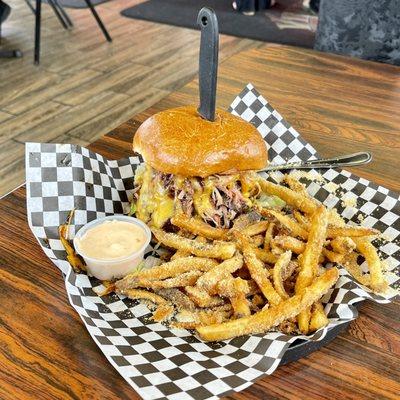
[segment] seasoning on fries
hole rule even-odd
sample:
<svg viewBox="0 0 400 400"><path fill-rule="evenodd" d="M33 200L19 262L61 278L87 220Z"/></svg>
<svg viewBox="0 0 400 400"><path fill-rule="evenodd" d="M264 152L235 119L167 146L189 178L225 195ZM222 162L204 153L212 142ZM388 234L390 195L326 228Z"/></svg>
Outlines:
<svg viewBox="0 0 400 400"><path fill-rule="evenodd" d="M180 206L165 224L151 226L156 242L172 250L163 260L161 265L136 271L115 282L107 282L105 294L113 290L134 299L142 300L153 305L153 321L167 323L171 328L194 329L203 340L210 341L223 340L246 334L264 333L272 329L278 329L287 334L310 334L330 323L320 299L335 283L339 276L337 268L331 265L343 266L359 282L378 292L386 291L387 285L378 254L370 239L378 232L371 228L350 226L333 210L329 210L309 197L301 184L291 177L284 179L289 188L256 178L251 174L237 174L233 176L221 177L194 184L194 196L199 196L193 204L195 216L184 213ZM239 213L228 223L220 224L207 217L201 217L201 211L213 195L217 202L225 201L231 187L238 195L238 181L243 185L241 189L257 197L246 197L247 211ZM77 270L82 268L68 239L68 224L60 226L60 235L69 260ZM368 272L363 272L357 261L358 256L363 256L368 265ZM273 199L272 203L256 202L256 199ZM152 220L159 221L159 215L153 210Z"/></svg>
<svg viewBox="0 0 400 400"><path fill-rule="evenodd" d="M328 222L328 211L321 205L315 212L311 218L311 226L307 243L300 259L300 269L295 288L296 294L301 294L312 282L317 273L319 260L326 237L326 234ZM300 331L304 334L308 334L309 330L309 324L311 316L311 312L310 308L305 308L298 316L298 323Z"/></svg>
<svg viewBox="0 0 400 400"><path fill-rule="evenodd" d="M153 228L152 231L158 241L168 247L189 252L199 257L207 257L221 259L228 259L232 257L236 250L235 244L231 242L221 242L217 241L211 244L205 243L190 239L185 238L174 233L168 233L159 229Z"/></svg>
<svg viewBox="0 0 400 400"><path fill-rule="evenodd" d="M69 235L69 229L75 210L73 210L68 214L67 220L65 224L59 226L58 231L61 242L66 252L68 261L71 265L74 271L78 273L82 271L86 271L86 267L84 262L80 256L78 255L73 246L70 242L68 237Z"/></svg>
<svg viewBox="0 0 400 400"><path fill-rule="evenodd" d="M289 296L284 287L284 270L287 269L290 263L292 255L291 251L287 251L281 255L277 261L273 269L273 281L275 289L282 299L286 299L290 297Z"/></svg>
<svg viewBox="0 0 400 400"><path fill-rule="evenodd" d="M234 337L249 334L263 333L276 326L280 323L297 315L309 307L316 301L320 299L335 283L339 276L337 268L332 268L314 280L314 282L304 290L301 294L297 294L290 298L281 302L274 307L265 309L250 316L219 324L215 324L208 326L200 326L196 328L199 335L203 340L210 341L214 341L225 340Z"/></svg>
<svg viewBox="0 0 400 400"><path fill-rule="evenodd" d="M171 223L179 228L184 229L194 234L199 235L208 239L217 240L225 240L227 233L228 229L217 228L213 227L205 222L199 219L192 218L188 218L185 214L179 214L171 218Z"/></svg>
<svg viewBox="0 0 400 400"><path fill-rule="evenodd" d="M370 285L372 289L378 292L384 292L387 288L388 284L383 275L382 270L382 263L379 257L375 248L369 240L365 238L354 238L358 251L364 256L369 268L370 278Z"/></svg>

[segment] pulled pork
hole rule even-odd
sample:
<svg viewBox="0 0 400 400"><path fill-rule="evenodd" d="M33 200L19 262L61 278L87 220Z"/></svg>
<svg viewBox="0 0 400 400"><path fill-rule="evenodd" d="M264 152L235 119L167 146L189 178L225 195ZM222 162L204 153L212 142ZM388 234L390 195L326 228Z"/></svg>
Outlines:
<svg viewBox="0 0 400 400"><path fill-rule="evenodd" d="M214 208L212 215L207 215L206 218L217 227L226 228L230 228L233 220L239 215L247 211L248 207L246 200L242 194L239 187L238 182L235 182L233 186L229 188L222 183L218 183L213 190L211 197L211 203Z"/></svg>
<svg viewBox="0 0 400 400"><path fill-rule="evenodd" d="M174 201L175 212L184 212L188 217L199 216L208 223L216 227L223 228L231 228L235 219L239 216L250 211L252 204L250 197L254 199L254 194L258 195L256 180L252 172L232 175L213 175L205 178L195 177L188 178L164 173L151 169L151 175L147 176L146 192L142 193L141 188L143 181L143 169L139 173L135 181L136 187L134 193L134 199L146 195L148 199L155 198L168 198ZM245 187L242 187L242 182L244 182ZM254 188L254 190L248 188Z"/></svg>
<svg viewBox="0 0 400 400"><path fill-rule="evenodd" d="M248 207L246 201L241 192L238 182L228 185L224 177L214 176L215 180L215 186L212 191L209 201L212 206L202 216L204 220L217 227L229 228L234 218L245 211ZM171 197L179 201L183 212L189 217L193 216L195 210L194 203L194 198L195 190L193 184L194 179L203 189L206 185L203 179L199 178L184 179L182 184L178 185L172 174L165 174L157 171L156 176Z"/></svg>

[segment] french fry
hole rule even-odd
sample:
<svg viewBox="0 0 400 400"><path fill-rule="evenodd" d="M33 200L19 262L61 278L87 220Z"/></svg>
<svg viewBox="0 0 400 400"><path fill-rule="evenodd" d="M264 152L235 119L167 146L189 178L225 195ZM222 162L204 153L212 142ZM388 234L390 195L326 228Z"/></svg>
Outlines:
<svg viewBox="0 0 400 400"><path fill-rule="evenodd" d="M248 316L251 314L249 303L246 297L247 296L245 296L241 294L237 294L236 296L230 298L231 303L234 310L234 317L236 318L240 318Z"/></svg>
<svg viewBox="0 0 400 400"><path fill-rule="evenodd" d="M209 270L218 264L215 260L204 258L187 257L174 260L152 268L132 273L120 280L116 282L116 288L120 291L136 287L139 279L160 280L175 277L184 273L192 271L207 271Z"/></svg>
<svg viewBox="0 0 400 400"><path fill-rule="evenodd" d="M232 314L232 311L221 310L217 310L213 309L215 310L211 310L203 312L200 311L199 314L200 325L207 325L217 323L221 323L229 319L229 318Z"/></svg>
<svg viewBox="0 0 400 400"><path fill-rule="evenodd" d="M158 241L165 245L165 246L189 252L199 257L206 257L222 259L228 259L232 257L236 250L235 244L231 242L214 242L213 244L201 243L195 240L184 238L176 234L164 232L160 229L152 228L152 231Z"/></svg>
<svg viewBox="0 0 400 400"><path fill-rule="evenodd" d="M174 308L172 304L166 303L162 303L164 304L159 305L156 310L153 314L152 319L156 322L161 322L166 320L170 318L174 312Z"/></svg>
<svg viewBox="0 0 400 400"><path fill-rule="evenodd" d="M309 198L305 185L291 175L287 174L284 177L284 181L289 187L292 190L307 198L308 196Z"/></svg>
<svg viewBox="0 0 400 400"><path fill-rule="evenodd" d="M298 239L288 236L276 236L273 241L277 245L285 250L289 250L296 254L301 254L305 251L306 244ZM323 262L324 256L331 262L339 263L343 260L343 255L329 250L323 247L322 252L322 256L320 256L319 262Z"/></svg>
<svg viewBox="0 0 400 400"><path fill-rule="evenodd" d="M327 238L346 237L351 237L353 238L369 236L378 235L379 231L373 228L358 226L351 226L347 225L345 226L329 226L327 230L327 235L326 233Z"/></svg>
<svg viewBox="0 0 400 400"><path fill-rule="evenodd" d="M325 240L326 233L328 222L328 212L322 205L313 215L311 219L311 226L307 243L304 251L300 260L300 270L296 281L295 288L296 294L301 293L311 284L318 270L318 264L319 260ZM304 334L309 333L309 325L311 314L310 308L307 308L298 315L298 323L300 331Z"/></svg>
<svg viewBox="0 0 400 400"><path fill-rule="evenodd" d="M208 326L198 327L196 329L201 339L208 341L217 341L229 339L233 337L249 334L253 334L262 333L297 315L303 310L309 307L323 296L337 280L339 276L338 270L335 268L328 270L322 275L316 278L311 285L305 288L303 292L281 302L275 306L263 310L250 316L234 320L220 324L216 324Z"/></svg>
<svg viewBox="0 0 400 400"><path fill-rule="evenodd" d="M356 247L355 243L351 238L347 237L338 237L330 241L330 244L333 250L337 253L345 255L350 253L354 251Z"/></svg>
<svg viewBox="0 0 400 400"><path fill-rule="evenodd" d="M194 329L199 326L221 323L229 319L232 314L232 308L230 305L228 309L224 304L224 306L216 307L211 309L197 310L193 311L183 310L176 315L177 322L172 323L173 327L181 329Z"/></svg>
<svg viewBox="0 0 400 400"><path fill-rule="evenodd" d="M284 250L277 245L273 240L271 243L271 253L277 256L278 257L284 253Z"/></svg>
<svg viewBox="0 0 400 400"><path fill-rule="evenodd" d="M340 264L342 261L344 257L344 255L327 249L325 248L322 249L322 254L324 255L329 262Z"/></svg>
<svg viewBox="0 0 400 400"><path fill-rule="evenodd" d="M252 248L256 255L258 259L260 259L262 262L270 264L274 264L277 261L278 257L278 256L267 250L254 247L252 247Z"/></svg>
<svg viewBox="0 0 400 400"><path fill-rule="evenodd" d="M327 325L328 325L329 321L325 313L323 306L321 302L317 302L313 304L311 316L309 330L310 332L314 332L323 327Z"/></svg>
<svg viewBox="0 0 400 400"><path fill-rule="evenodd" d="M265 180L266 179L260 179L260 185L263 191L269 194L277 196L288 204L301 211L307 214L313 214L316 210L318 206L316 202L309 198L303 195L285 187Z"/></svg>
<svg viewBox="0 0 400 400"><path fill-rule="evenodd" d="M364 238L354 238L358 251L363 255L368 265L369 270L370 274L370 286L374 291L382 293L386 291L388 287L388 283L385 278L383 274L382 267L382 263L379 257L375 248L368 239Z"/></svg>
<svg viewBox="0 0 400 400"><path fill-rule="evenodd" d="M232 235L236 238L238 246L242 246L245 241L252 249L255 253L256 255L262 262L270 264L274 264L277 260L278 259L277 255L276 255L269 251L257 247L252 243L251 242L251 238L245 236L240 232L237 230L232 230Z"/></svg>
<svg viewBox="0 0 400 400"><path fill-rule="evenodd" d="M251 241L252 245L258 248L259 247L264 244L264 236L261 234L256 235L251 237Z"/></svg>
<svg viewBox="0 0 400 400"><path fill-rule="evenodd" d="M205 222L199 219L193 218L189 218L183 214L179 214L171 218L171 223L179 228L184 229L194 234L198 235L214 240L223 240L226 238L228 231L227 229L215 228L211 226Z"/></svg>
<svg viewBox="0 0 400 400"><path fill-rule="evenodd" d="M191 254L182 250L177 250L172 256L170 260L171 261L175 260L179 258L189 257Z"/></svg>
<svg viewBox="0 0 400 400"><path fill-rule="evenodd" d="M327 229L326 238L333 238L345 236L350 237L359 237L370 236L380 234L376 229L366 227L344 226L334 226L330 225ZM308 230L301 226L297 221L293 219L288 216L274 210L264 210L259 210L263 216L272 215L284 226L291 231L292 234L303 239L307 239L309 234Z"/></svg>
<svg viewBox="0 0 400 400"><path fill-rule="evenodd" d="M269 251L271 248L271 242L273 238L273 234L275 226L275 223L271 222L270 223L265 233L263 247L265 251Z"/></svg>
<svg viewBox="0 0 400 400"><path fill-rule="evenodd" d="M246 296L249 292L249 287L246 281L240 278L233 278L232 276L228 276L219 282L217 286L217 290L220 295L229 298L231 302L234 312L234 316L237 318L250 315L250 309L248 299L247 301Z"/></svg>
<svg viewBox="0 0 400 400"><path fill-rule="evenodd" d="M250 292L248 281L240 278L234 278L230 275L223 279L218 282L217 288L217 292L220 296L225 297L229 297L227 298L234 297L238 293L246 295Z"/></svg>
<svg viewBox="0 0 400 400"><path fill-rule="evenodd" d="M296 254L300 254L304 252L305 248L305 243L298 239L290 236L276 236L273 240L274 243L280 247L285 250L289 250Z"/></svg>
<svg viewBox="0 0 400 400"><path fill-rule="evenodd" d="M180 287L191 286L195 285L199 277L204 274L200 271L189 271L177 276L163 280L154 280L145 278L137 277L136 282L136 287L141 287L155 290L165 288L171 288Z"/></svg>
<svg viewBox="0 0 400 400"><path fill-rule="evenodd" d="M273 280L275 289L282 299L286 299L290 297L289 296L286 291L283 284L284 271L288 266L291 259L292 255L291 251L287 251L281 255L275 265L272 271Z"/></svg>
<svg viewBox="0 0 400 400"><path fill-rule="evenodd" d="M82 271L86 271L86 266L84 262L81 258L76 252L74 248L70 243L68 238L69 234L69 228L71 224L74 213L74 209L70 211L65 224L59 226L58 231L61 242L66 252L68 261L71 265L74 271L74 272L78 273Z"/></svg>
<svg viewBox="0 0 400 400"><path fill-rule="evenodd" d="M249 236L254 236L262 233L266 231L270 222L266 220L262 221L260 221L248 226L249 227L244 228L242 231L243 234Z"/></svg>
<svg viewBox="0 0 400 400"><path fill-rule="evenodd" d="M93 290L97 295L101 297L109 294L113 292L115 292L115 283L110 281L102 281L102 285L106 288L102 290L97 287L94 287Z"/></svg>
<svg viewBox="0 0 400 400"><path fill-rule="evenodd" d="M271 215L276 218L280 224L281 224L291 231L292 235L303 239L307 239L308 235L308 232L294 219L288 216L274 210L262 210L261 213L265 216Z"/></svg>
<svg viewBox="0 0 400 400"><path fill-rule="evenodd" d="M294 216L297 221L304 229L308 230L309 228L309 220L302 214L297 210L294 210L293 213Z"/></svg>
<svg viewBox="0 0 400 400"><path fill-rule="evenodd" d="M180 290L176 288L171 288L167 289L163 288L165 289L160 289L155 292L175 305L178 310L183 310L183 309L187 310L192 311L196 310L196 306L188 296Z"/></svg>
<svg viewBox="0 0 400 400"><path fill-rule="evenodd" d="M123 292L123 294L127 296L127 297L131 299L135 299L148 300L156 304L166 304L167 302L164 298L159 295L155 294L155 293L140 289L129 289Z"/></svg>
<svg viewBox="0 0 400 400"><path fill-rule="evenodd" d="M195 286L186 286L185 290L190 299L199 307L204 308L209 308L219 306L224 304L224 299L218 296L212 296L208 294L208 292Z"/></svg>
<svg viewBox="0 0 400 400"><path fill-rule="evenodd" d="M285 281L291 277L295 272L298 268L299 264L298 265L298 261L290 261L289 262L286 268L282 270L282 277L283 281ZM322 270L321 273L325 271L325 269Z"/></svg>
<svg viewBox="0 0 400 400"><path fill-rule="evenodd" d="M344 267L357 281L366 286L370 286L371 282L370 275L368 274L363 274L363 273L359 264L357 263L358 253L352 252L344 257L342 264Z"/></svg>
<svg viewBox="0 0 400 400"><path fill-rule="evenodd" d="M194 257L190 256L188 257L182 258L172 261L147 269L143 270L138 273L134 273L127 276L137 277L151 279L159 280L174 277L186 272L195 271L193 270L207 272L218 264L218 262L212 259L208 258Z"/></svg>
<svg viewBox="0 0 400 400"><path fill-rule="evenodd" d="M248 243L243 235L240 236L241 245L243 249L243 253L247 268L248 268L251 276L258 285L261 291L266 298L270 304L274 305L278 304L281 300L281 298L274 288L272 284L268 278L269 274L268 269L266 269L262 262L258 259L254 250Z"/></svg>
<svg viewBox="0 0 400 400"><path fill-rule="evenodd" d="M197 287L208 292L210 295L217 294L217 288L218 282L239 269L243 266L243 258L241 255L237 255L237 256L225 261L211 269L200 277L197 281ZM192 285L186 285L189 286L194 286Z"/></svg>

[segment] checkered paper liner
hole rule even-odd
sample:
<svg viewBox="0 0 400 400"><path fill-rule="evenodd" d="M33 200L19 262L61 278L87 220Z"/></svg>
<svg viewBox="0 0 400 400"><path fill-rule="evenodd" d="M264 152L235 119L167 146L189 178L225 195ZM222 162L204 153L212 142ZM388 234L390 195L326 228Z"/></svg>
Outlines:
<svg viewBox="0 0 400 400"><path fill-rule="evenodd" d="M71 237L84 224L96 218L122 212L129 206L135 169L141 160L135 156L114 162L79 146L64 144L50 144L28 143L26 147L27 202L29 225L45 253L62 271L70 302L79 314L92 337L110 362L143 399L197 400L214 399L246 388L259 378L272 373L278 366L286 350L295 339L320 340L335 326L356 318L358 312L352 304L367 299L385 304L395 293L394 289L386 298L374 294L357 283L343 269L337 283L323 299L330 321L327 327L306 338L290 336L277 332L241 337L219 343L205 343L188 331L168 328L152 321L149 309L138 301L114 294L99 297L94 290L102 284L95 279L72 271L58 236L57 227L64 222L70 210L75 208L74 225L71 230ZM380 244L379 252L387 265L387 275L392 288L398 288L400 272L400 203L398 195L382 187L344 171L328 170L323 175L325 182L306 181L308 192L330 208L335 207L345 219L357 223L360 215L364 217L362 225L378 228L388 240ZM230 111L255 125L269 146L269 158L274 163L311 159L317 156L316 150L300 136L264 98L249 84L232 103ZM328 190L328 184L340 185L344 197L355 198L357 207L345 206L340 197ZM158 251L150 246L146 251L146 266L156 265Z"/></svg>

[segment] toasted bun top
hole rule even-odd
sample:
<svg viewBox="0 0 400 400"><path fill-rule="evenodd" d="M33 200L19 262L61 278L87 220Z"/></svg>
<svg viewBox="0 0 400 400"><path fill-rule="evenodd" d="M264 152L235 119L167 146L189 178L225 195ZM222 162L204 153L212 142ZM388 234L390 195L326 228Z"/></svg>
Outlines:
<svg viewBox="0 0 400 400"><path fill-rule="evenodd" d="M216 117L214 123L201 118L194 106L185 106L160 112L147 119L138 129L133 139L133 150L141 154L146 162L159 171L176 175L205 177L210 175L219 173L261 169L267 165L268 159L266 144L257 130L254 126L238 117L220 109L216 110Z"/></svg>

